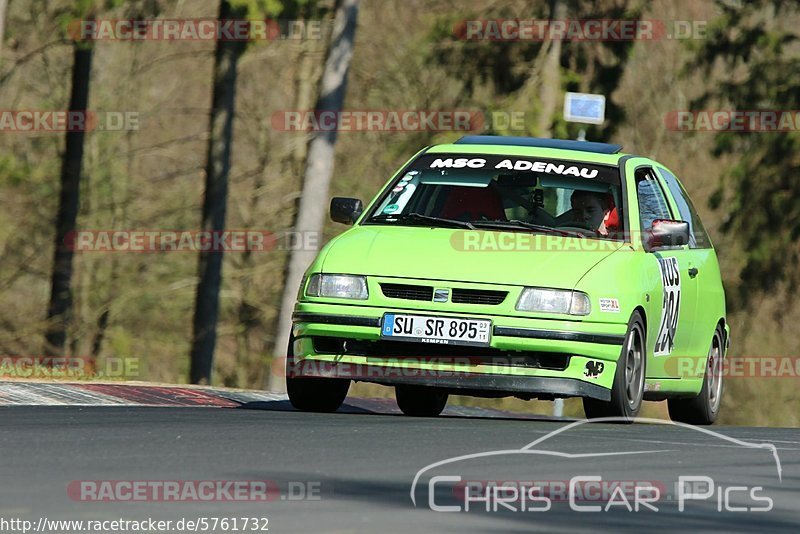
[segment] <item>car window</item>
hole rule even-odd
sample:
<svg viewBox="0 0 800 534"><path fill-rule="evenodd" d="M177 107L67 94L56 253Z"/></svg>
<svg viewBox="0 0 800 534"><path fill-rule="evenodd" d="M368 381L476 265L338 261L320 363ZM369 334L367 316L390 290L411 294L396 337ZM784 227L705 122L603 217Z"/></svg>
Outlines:
<svg viewBox="0 0 800 534"><path fill-rule="evenodd" d="M679 211L681 220L688 222L690 226L690 235L689 248L711 248L710 240L701 220L685 190L676 177L668 171L662 167L659 167L660 174L663 178L665 183L676 203Z"/></svg>
<svg viewBox="0 0 800 534"><path fill-rule="evenodd" d="M654 175L652 169L648 168L643 168L636 171L637 198L638 198L641 229L645 231L650 229L654 220L661 219L672 219L665 196Z"/></svg>

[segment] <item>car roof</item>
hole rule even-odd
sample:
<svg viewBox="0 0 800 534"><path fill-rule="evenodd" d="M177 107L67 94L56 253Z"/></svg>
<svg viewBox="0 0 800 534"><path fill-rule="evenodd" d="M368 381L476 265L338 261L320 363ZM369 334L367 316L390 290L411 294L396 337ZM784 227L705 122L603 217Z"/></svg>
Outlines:
<svg viewBox="0 0 800 534"><path fill-rule="evenodd" d="M455 144L473 144L515 146L525 146L541 148L556 148L606 154L611 154L620 153L622 145L597 142L592 142L584 140L571 140L546 138L504 136L475 135L473 136L464 136L455 142Z"/></svg>
<svg viewBox="0 0 800 534"><path fill-rule="evenodd" d="M562 159L617 166L622 158L628 155L620 152L622 146L611 144L581 141L536 138L532 137L518 137L477 135L475 136L465 136L453 143L436 145L429 148L425 153L454 153L523 156L532 156L545 158Z"/></svg>

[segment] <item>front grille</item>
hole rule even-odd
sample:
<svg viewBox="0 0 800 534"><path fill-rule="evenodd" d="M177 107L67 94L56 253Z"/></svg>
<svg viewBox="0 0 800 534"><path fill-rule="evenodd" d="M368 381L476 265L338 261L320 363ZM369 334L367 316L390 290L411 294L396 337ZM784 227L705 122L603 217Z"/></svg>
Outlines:
<svg viewBox="0 0 800 534"><path fill-rule="evenodd" d="M509 292L502 291L465 289L453 288L451 299L453 303L474 304L493 305L497 305L503 302L507 296Z"/></svg>
<svg viewBox="0 0 800 534"><path fill-rule="evenodd" d="M464 363L488 365L509 366L545 369L563 371L568 367L571 356L567 354L527 351L510 351L486 347L474 347L394 341L389 340L369 341L320 336L312 338L314 352L321 354L342 354L380 358L413 358L420 361L435 363Z"/></svg>
<svg viewBox="0 0 800 534"><path fill-rule="evenodd" d="M461 304L497 305L503 302L508 295L507 291L482 290L458 288L452 289L451 302ZM425 301L432 301L434 290L433 286L386 283L380 283L381 289L386 297L398 299Z"/></svg>
<svg viewBox="0 0 800 534"><path fill-rule="evenodd" d="M426 301L432 300L433 294L433 286L427 286L402 284L380 283L381 289L386 297L398 299Z"/></svg>

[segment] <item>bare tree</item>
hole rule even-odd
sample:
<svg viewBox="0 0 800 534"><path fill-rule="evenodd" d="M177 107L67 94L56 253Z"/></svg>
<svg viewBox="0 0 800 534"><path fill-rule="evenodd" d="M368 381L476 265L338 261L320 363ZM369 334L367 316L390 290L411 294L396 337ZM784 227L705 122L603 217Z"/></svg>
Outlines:
<svg viewBox="0 0 800 534"><path fill-rule="evenodd" d="M47 314L48 324L46 334L45 353L49 355L63 355L72 309L72 293L73 251L67 242L68 237L75 231L80 202L80 181L84 148L84 127L67 130L61 170L61 187L58 212L55 223L55 247L53 267L51 278L51 294ZM83 112L87 111L93 50L91 44L75 42L73 46L73 63L71 93L69 110Z"/></svg>
<svg viewBox="0 0 800 534"><path fill-rule="evenodd" d="M544 67L542 75L541 98L541 105L542 111L538 118L537 125L537 135L544 137L552 137L553 118L557 110L561 93L561 70L560 66L561 50L561 39L555 39L546 43L547 49ZM550 11L552 20L563 20L566 13L566 7L562 0L551 0Z"/></svg>
<svg viewBox="0 0 800 534"><path fill-rule="evenodd" d="M317 133L310 139L302 190L294 229L301 235L322 232L327 205L329 188L334 166L334 149L338 132L333 129ZM335 9L334 26L321 80L319 96L315 106L315 112L326 111L338 111L342 109L346 92L348 74L353 51L359 5L359 0L337 0ZM317 250L307 250L300 247L290 252L278 319L268 389L279 391L285 387L285 348L291 329L291 315L295 298L305 270L315 257Z"/></svg>
<svg viewBox="0 0 800 534"><path fill-rule="evenodd" d="M213 80L213 91L207 155L205 188L201 227L203 231L218 232L224 230L231 155L233 121L235 108L235 91L237 75L237 63L245 47L246 42L220 39L216 45ZM199 280L196 295L191 348L190 379L191 383L210 383L212 370L219 308L219 293L221 288L223 251L208 250L199 252ZM229 0L220 0L219 20L243 19L247 9L231 6Z"/></svg>
<svg viewBox="0 0 800 534"><path fill-rule="evenodd" d="M8 0L0 0L0 53L2 53L2 49L3 45L5 25Z"/></svg>

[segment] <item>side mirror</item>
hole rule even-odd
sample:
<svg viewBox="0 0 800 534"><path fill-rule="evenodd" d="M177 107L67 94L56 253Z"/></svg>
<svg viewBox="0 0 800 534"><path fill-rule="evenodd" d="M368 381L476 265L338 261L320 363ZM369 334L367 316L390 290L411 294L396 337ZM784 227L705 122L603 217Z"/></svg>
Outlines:
<svg viewBox="0 0 800 534"><path fill-rule="evenodd" d="M682 246L688 244L690 235L688 222L675 220L666 220L661 219L653 221L651 228L645 235L646 237L645 248L649 251L663 247L673 247Z"/></svg>
<svg viewBox="0 0 800 534"><path fill-rule="evenodd" d="M335 197L331 199L330 208L330 216L333 221L350 225L355 223L363 211L363 204L360 199L344 197Z"/></svg>

